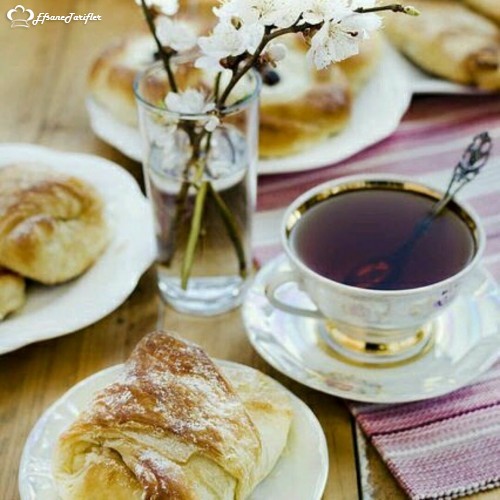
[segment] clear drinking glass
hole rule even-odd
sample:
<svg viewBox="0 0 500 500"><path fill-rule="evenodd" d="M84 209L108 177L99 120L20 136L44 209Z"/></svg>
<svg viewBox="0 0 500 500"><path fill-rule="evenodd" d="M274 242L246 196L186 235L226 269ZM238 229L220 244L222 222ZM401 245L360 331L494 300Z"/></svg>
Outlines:
<svg viewBox="0 0 500 500"><path fill-rule="evenodd" d="M161 63L157 63L138 76L135 86L140 126L144 147L143 165L148 195L153 206L158 253L157 270L158 286L162 299L181 312L199 315L212 315L222 313L240 305L252 265L251 250L252 218L255 210L258 149L258 98L260 90L260 76L253 72L248 73L234 89L221 116L221 122L212 133L204 133L204 126L211 115L176 114L165 109L164 100L170 89L166 72ZM214 76L195 68L193 64L194 58L177 61L173 67L180 93L188 87L213 92Z"/></svg>

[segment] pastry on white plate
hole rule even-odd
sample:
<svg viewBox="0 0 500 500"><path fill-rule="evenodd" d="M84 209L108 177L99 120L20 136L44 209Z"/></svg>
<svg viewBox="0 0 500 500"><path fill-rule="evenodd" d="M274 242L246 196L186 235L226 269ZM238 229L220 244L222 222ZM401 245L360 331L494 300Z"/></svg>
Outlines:
<svg viewBox="0 0 500 500"><path fill-rule="evenodd" d="M105 218L103 202L96 190L87 182L54 170L49 167L35 163L18 163L0 168L0 265L5 267L23 276L45 284L56 284L69 280L78 276L91 266L103 251L108 241L108 230Z"/></svg>
<svg viewBox="0 0 500 500"><path fill-rule="evenodd" d="M416 0L412 3L421 13L418 17L386 15L384 19L385 32L396 47L402 51L409 59L423 69L438 76L461 84L474 85L487 90L500 90L500 28L493 22L469 9L464 5L454 0Z"/></svg>
<svg viewBox="0 0 500 500"><path fill-rule="evenodd" d="M9 314L16 311L24 305L25 301L25 280L20 276L6 269L0 267L0 320L4 319Z"/></svg>
<svg viewBox="0 0 500 500"><path fill-rule="evenodd" d="M290 402L286 392L270 378L251 368L238 366L221 369L198 347L178 339L164 332L156 332L146 336L135 348L119 380L98 393L91 404L61 436L56 451L53 470L60 496L64 499L131 499L226 500L247 498L255 487L274 467L286 444L292 417Z"/></svg>
<svg viewBox="0 0 500 500"><path fill-rule="evenodd" d="M306 45L297 37L287 37L288 53L284 60L279 62L276 68L269 68L263 72L259 127L259 152L261 157L280 157L300 152L343 130L351 118L353 95L360 91L377 66L380 56L380 37L374 36L362 43L359 55L321 71L317 70L306 61ZM150 34L132 34L117 40L103 51L92 67L88 79L88 87L92 98L102 107L123 123L137 127L137 115L133 84L137 74L155 61L156 46ZM150 80L150 90L156 94L159 104L166 91L164 85ZM180 88L188 86L185 74L177 74Z"/></svg>
<svg viewBox="0 0 500 500"><path fill-rule="evenodd" d="M484 15L500 24L500 4L499 0L465 0L466 4Z"/></svg>

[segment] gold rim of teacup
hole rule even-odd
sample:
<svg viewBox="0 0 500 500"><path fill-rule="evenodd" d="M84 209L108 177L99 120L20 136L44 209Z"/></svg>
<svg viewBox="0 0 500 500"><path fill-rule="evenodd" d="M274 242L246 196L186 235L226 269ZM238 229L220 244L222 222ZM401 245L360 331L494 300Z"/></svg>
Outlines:
<svg viewBox="0 0 500 500"><path fill-rule="evenodd" d="M422 287L399 290L380 290L364 289L331 280L317 273L305 265L288 245L289 236L294 226L308 209L334 196L348 192L369 189L384 189L401 190L425 196L437 200L443 196L443 192L420 183L411 181L401 176L390 174L376 174L372 176L357 175L342 178L332 181L328 181L304 193L296 199L288 209L283 220L282 231L282 244L287 254L299 268L323 282L335 283L339 288L354 289L367 296L384 296L412 294L455 281L478 264L485 246L485 236L484 231L478 222L479 218L473 209L465 203L453 200L448 204L449 208L463 220L469 228L474 239L475 253L470 262L456 274L444 280Z"/></svg>
<svg viewBox="0 0 500 500"><path fill-rule="evenodd" d="M289 237L291 231L295 225L303 215L307 211L314 206L335 196L348 192L376 189L382 189L400 191L404 191L422 195L437 201L442 197L442 193L427 186L417 183L405 181L387 180L358 180L356 181L343 183L320 191L315 194L295 208L287 218L285 225L286 229L286 236ZM451 200L447 206L469 227L474 238L475 250L476 252L479 246L479 239L478 226L469 213L469 211L465 209L459 204L455 200Z"/></svg>

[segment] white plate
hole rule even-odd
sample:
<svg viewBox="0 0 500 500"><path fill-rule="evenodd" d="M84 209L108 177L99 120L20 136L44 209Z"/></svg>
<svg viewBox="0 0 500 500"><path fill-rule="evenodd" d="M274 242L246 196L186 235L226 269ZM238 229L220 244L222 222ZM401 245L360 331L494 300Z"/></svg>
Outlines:
<svg viewBox="0 0 500 500"><path fill-rule="evenodd" d="M270 474L253 492L248 500L320 500L326 483L328 471L328 454L325 436L319 423L310 409L299 399L287 390L293 406L294 416L287 446L276 466ZM21 459L19 475L19 487L21 500L54 500L58 498L51 472L53 451L59 435L91 401L95 392L114 382L123 369L123 365L118 365L97 373L76 385L50 407L34 426L26 442ZM221 367L237 365L227 361L218 361Z"/></svg>
<svg viewBox="0 0 500 500"><path fill-rule="evenodd" d="M404 63L401 58L391 46L385 44L382 58L375 73L365 87L355 99L351 118L348 126L335 136L317 144L312 148L306 150L302 153L281 158L259 160L259 174L272 174L308 170L337 163L388 137L395 131L411 101L411 89ZM139 131L135 128L124 124L115 118L105 109L89 98L87 105L91 126L96 135L136 161L142 161L142 147Z"/></svg>
<svg viewBox="0 0 500 500"><path fill-rule="evenodd" d="M293 315L275 309L268 301L264 292L264 283L277 269L286 270L289 265L285 256L279 256L260 270L248 294L243 307L243 319L251 343L263 358L276 369L300 383L326 393L357 401L381 403L391 403L421 400L442 395L462 387L490 368L500 355L500 292L493 278L483 270L477 272L468 289L442 314L430 323L430 327L434 340L429 350L419 358L405 364L374 368L350 364L335 354L329 344L329 338L322 321ZM312 307L308 297L297 289L296 285L283 286L284 300L305 308Z"/></svg>
<svg viewBox="0 0 500 500"><path fill-rule="evenodd" d="M50 287L30 284L27 289L27 302L23 308L0 323L0 354L14 350L24 345L66 334L87 326L106 316L120 305L134 289L140 277L153 262L156 254L152 221L149 205L132 176L116 164L95 156L55 151L44 147L24 144L2 144L0 148L0 168L15 162L39 162L59 171L84 179L96 188L105 202L106 216L111 231L111 239L105 252L89 270L80 277L65 284Z"/></svg>

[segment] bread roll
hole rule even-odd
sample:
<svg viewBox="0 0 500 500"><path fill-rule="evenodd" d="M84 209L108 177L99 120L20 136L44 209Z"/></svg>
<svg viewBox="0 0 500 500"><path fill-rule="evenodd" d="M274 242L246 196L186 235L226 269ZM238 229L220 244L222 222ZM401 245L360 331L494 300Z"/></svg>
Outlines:
<svg viewBox="0 0 500 500"><path fill-rule="evenodd" d="M111 112L116 118L125 123L137 127L137 113L133 86L137 73L143 70L154 62L156 49L155 42L150 34L136 34L116 40L100 55L91 68L88 79L88 87L92 96L96 102Z"/></svg>
<svg viewBox="0 0 500 500"><path fill-rule="evenodd" d="M419 17L389 15L385 17L386 32L393 43L411 60L425 70L436 75L462 84L475 85L487 90L500 90L500 29L492 22L468 9L458 2L449 0L417 0L411 3L422 13Z"/></svg>
<svg viewBox="0 0 500 500"><path fill-rule="evenodd" d="M93 187L81 180L54 171L42 165L25 163L8 166L0 169L0 265L12 270L21 275L46 284L62 283L79 275L91 266L106 246L107 238L107 231L102 200Z"/></svg>
<svg viewBox="0 0 500 500"><path fill-rule="evenodd" d="M261 97L259 151L261 157L284 156L300 152L325 139L340 132L347 124L350 119L354 94L359 92L373 73L379 62L381 42L380 37L375 36L362 43L358 55L320 71L306 63L306 46L300 37L288 37L286 41L288 53L285 59L279 62L273 73L271 84L267 83L264 73Z"/></svg>
<svg viewBox="0 0 500 500"><path fill-rule="evenodd" d="M200 348L177 339L163 332L155 332L145 337L134 350L120 379L97 394L91 405L61 436L55 455L54 473L60 495L64 499L142 499L217 500L244 499L275 465L286 443L292 415L288 396L274 381L247 366L220 370Z"/></svg>
<svg viewBox="0 0 500 500"><path fill-rule="evenodd" d="M262 101L260 113L260 156L281 156L300 151L314 143L342 129L349 119L351 106L351 93L348 80L339 68L318 72L306 65L305 56L302 50L293 47L286 58L275 72L279 75L279 82L275 85L264 84L261 97ZM122 39L106 50L93 66L89 78L89 88L94 99L121 121L133 126L137 126L136 106L133 90L133 84L136 74L154 61L154 44L150 35L135 35Z"/></svg>
<svg viewBox="0 0 500 500"><path fill-rule="evenodd" d="M465 3L478 12L482 14L500 24L500 0L465 0Z"/></svg>
<svg viewBox="0 0 500 500"><path fill-rule="evenodd" d="M0 320L4 319L9 314L21 308L25 302L25 280L20 276L0 267Z"/></svg>
<svg viewBox="0 0 500 500"><path fill-rule="evenodd" d="M307 48L298 37L287 37L288 56L274 68L264 73L261 97L259 151L261 157L284 156L299 152L324 139L341 131L349 121L352 105L352 94L360 91L377 66L380 56L380 37L375 36L361 44L359 55L319 72L307 64L305 55ZM101 55L93 66L89 78L89 89L94 99L121 121L137 127L136 105L133 91L133 84L136 74L154 61L155 46L150 34L128 36L116 42Z"/></svg>

